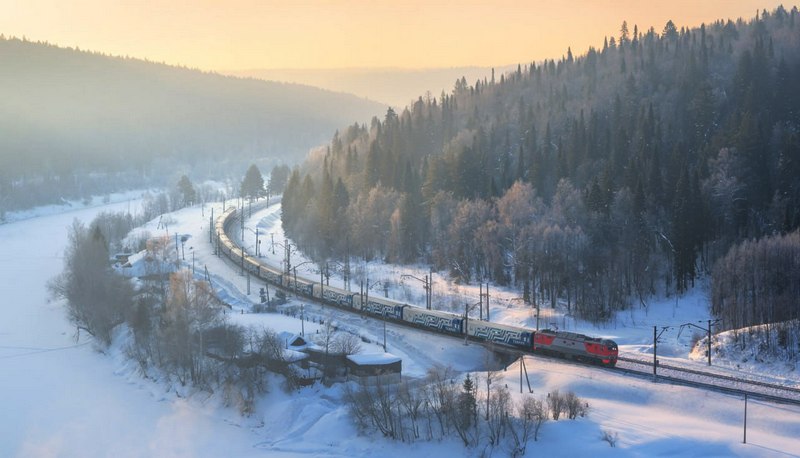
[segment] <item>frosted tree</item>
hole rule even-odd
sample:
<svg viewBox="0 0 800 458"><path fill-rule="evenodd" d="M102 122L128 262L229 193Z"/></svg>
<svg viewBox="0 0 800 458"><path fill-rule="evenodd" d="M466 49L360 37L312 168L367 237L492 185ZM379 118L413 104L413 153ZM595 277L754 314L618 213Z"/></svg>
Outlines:
<svg viewBox="0 0 800 458"><path fill-rule="evenodd" d="M76 219L68 231L69 242L64 259L64 271L49 283L48 287L54 296L65 299L70 319L75 323L79 330L84 330L106 345L111 343L113 329L124 321L124 312L132 308L135 290L128 279L115 274L111 268L106 240L98 226L91 231Z"/></svg>

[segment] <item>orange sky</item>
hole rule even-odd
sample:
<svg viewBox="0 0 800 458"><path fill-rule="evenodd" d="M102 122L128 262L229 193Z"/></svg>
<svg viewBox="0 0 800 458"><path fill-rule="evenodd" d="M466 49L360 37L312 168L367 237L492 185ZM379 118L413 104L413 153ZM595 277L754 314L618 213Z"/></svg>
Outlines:
<svg viewBox="0 0 800 458"><path fill-rule="evenodd" d="M757 9L774 10L778 1L740 0L684 0L654 1L643 0L503 1L406 1L402 0L380 1L155 0L0 0L0 33L58 44L212 70L263 68L427 67L490 66L561 57L570 45L576 54L584 53L589 45L601 46L604 35L617 35L622 21L627 20L632 33L634 23L644 30L653 25L659 32L669 18L679 26L694 26L720 18L753 17Z"/></svg>

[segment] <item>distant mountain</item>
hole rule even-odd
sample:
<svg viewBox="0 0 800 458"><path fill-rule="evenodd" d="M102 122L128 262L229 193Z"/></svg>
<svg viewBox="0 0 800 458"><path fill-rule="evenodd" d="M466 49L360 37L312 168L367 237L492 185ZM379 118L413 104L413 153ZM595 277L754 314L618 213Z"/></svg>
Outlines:
<svg viewBox="0 0 800 458"><path fill-rule="evenodd" d="M400 109L412 103L429 91L436 98L444 91L449 93L454 86L455 82L463 77L471 83L483 78L491 78L492 69L487 67L453 67L447 68L413 69L391 68L303 69L259 69L241 70L225 72L232 75L293 83L305 84L330 90L350 93L387 104ZM511 67L499 67L495 69L498 76L502 73L511 70Z"/></svg>
<svg viewBox="0 0 800 458"><path fill-rule="evenodd" d="M302 159L309 148L325 141L337 129L355 122L367 122L373 115L385 112L386 106L350 95L306 86L225 76L135 59L110 56L16 39L0 39L0 192L5 200L31 183L90 171L115 173L135 169L148 176L173 163L182 168L213 160L215 170L226 164L268 156L291 162Z"/></svg>

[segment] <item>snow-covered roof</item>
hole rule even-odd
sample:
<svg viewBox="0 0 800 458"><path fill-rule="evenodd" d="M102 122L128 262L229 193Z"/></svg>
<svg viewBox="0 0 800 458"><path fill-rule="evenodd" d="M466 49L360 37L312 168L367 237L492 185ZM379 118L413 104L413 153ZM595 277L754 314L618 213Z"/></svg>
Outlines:
<svg viewBox="0 0 800 458"><path fill-rule="evenodd" d="M285 361L291 363L295 362L300 361L307 358L308 356L307 354L302 352L290 349L285 349L283 352L283 357Z"/></svg>
<svg viewBox="0 0 800 458"><path fill-rule="evenodd" d="M287 348L294 350L312 349L319 348L319 346L313 342L306 336L305 337L300 335L286 332L279 333L279 337L282 341L286 343Z"/></svg>
<svg viewBox="0 0 800 458"><path fill-rule="evenodd" d="M347 358L352 362L358 365L387 365L400 362L402 358L389 353L377 353L373 354L362 354L348 355Z"/></svg>
<svg viewBox="0 0 800 458"><path fill-rule="evenodd" d="M118 267L117 271L123 275L131 277L142 277L150 274L159 273L168 273L176 271L178 267L174 260L158 260L148 256L146 249L129 256L127 262L123 265Z"/></svg>

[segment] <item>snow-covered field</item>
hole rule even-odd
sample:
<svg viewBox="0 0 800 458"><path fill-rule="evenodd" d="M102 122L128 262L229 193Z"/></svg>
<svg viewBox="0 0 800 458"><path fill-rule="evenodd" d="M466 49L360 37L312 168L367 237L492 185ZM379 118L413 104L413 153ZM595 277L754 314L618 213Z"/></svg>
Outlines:
<svg viewBox="0 0 800 458"><path fill-rule="evenodd" d="M3 318L0 324L0 456L410 456L479 456L484 449L465 450L458 440L407 445L358 435L339 400L341 387L311 387L287 394L274 383L251 417L241 418L236 411L222 407L219 396L201 392L187 393L139 376L133 364L126 362L119 344L103 356L85 335L78 336L66 319L62 303L48 301L45 283L60 272L67 227L75 217L88 223L98 211L135 209L129 195L119 202L75 211L47 211L0 226L0 293ZM527 456L607 455L612 456L800 456L800 407L787 407L749 400L746 444L742 444L744 402L740 398L633 378L606 370L537 358L525 360L535 397L555 389L572 390L592 406L587 418L546 423L539 442L529 445ZM659 354L688 364L692 331L677 332L680 324L707 318L707 307L701 289L681 298L655 301L645 310L622 314L600 329L555 312L542 313L541 326L552 326L612 337L622 345L622 352L645 353L652 350L652 326L676 326L661 337ZM193 253L198 273L207 267L215 286L235 308L231 318L242 324L271 327L277 331L300 332L300 321L285 315L246 313L258 297L255 280L247 296L247 280L236 267L214 256L208 240L209 205L185 209L172 215L168 233L191 236L184 247L187 266ZM480 382L488 353L477 345L388 324L387 333L388 351L403 358L404 375L419 378L432 363L451 364L457 371L474 371ZM334 319L341 326L374 342L363 346L365 352L382 352L383 322L308 305L308 316ZM422 283L399 277L408 273L421 277L426 272L369 263L360 270L369 269L369 281L390 280L389 294L422 305ZM519 294L492 288L492 320L535 327L534 310L513 299ZM463 304L477 302L477 288L452 284L436 273L434 284L434 303L460 311ZM260 227L262 253L271 257L270 232L282 243L277 205L248 219L247 228ZM493 383L505 383L515 396L531 396L520 393L519 368L516 364L498 373ZM796 384L797 372L783 368L768 371L770 378ZM619 436L616 449L600 438L605 431ZM254 247L254 233L245 229L244 246ZM303 276L318 278L313 265L305 264ZM304 323L306 335L316 333L316 324L312 321ZM163 231L154 221L146 228L153 234ZM279 264L283 250L276 246L274 262ZM291 261L295 266L304 261L298 256ZM508 453L497 449L494 456L504 456ZM383 294L383 289L373 289L370 294Z"/></svg>

